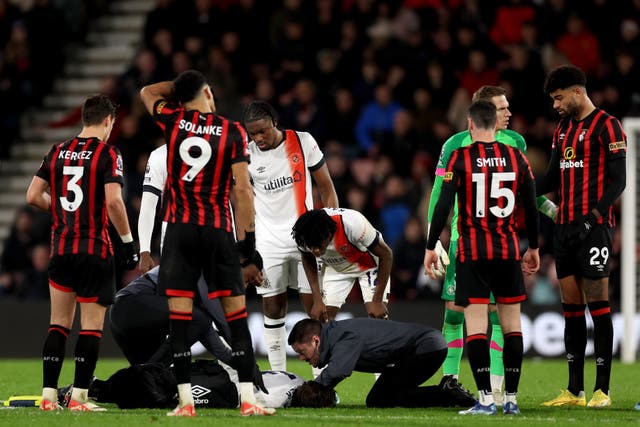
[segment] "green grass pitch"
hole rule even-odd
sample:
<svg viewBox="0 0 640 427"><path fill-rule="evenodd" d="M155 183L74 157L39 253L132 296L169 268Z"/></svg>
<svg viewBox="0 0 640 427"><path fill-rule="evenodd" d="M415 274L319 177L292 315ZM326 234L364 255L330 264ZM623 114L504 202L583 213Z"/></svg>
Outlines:
<svg viewBox="0 0 640 427"><path fill-rule="evenodd" d="M571 408L547 408L538 406L542 401L552 398L566 385L566 363L562 360L525 360L519 394L519 404L523 415L516 417L505 416L479 417L459 416L456 408L444 409L369 409L364 406L364 399L374 380L373 375L357 373L340 384L337 389L342 403L335 409L301 409L295 408L279 409L276 415L271 417L240 417L239 410L199 409L197 418L179 419L167 417L164 410L120 410L114 405L105 405L109 411L101 413L42 412L35 408L0 409L0 426L110 426L174 426L179 425L200 426L270 426L275 427L338 426L430 426L474 426L478 425L527 426L537 425L554 426L623 426L640 425L640 411L634 411L634 405L640 398L640 363L625 365L616 362L613 367L611 391L613 406L605 409ZM39 360L0 359L0 399L5 399L12 395L39 395L41 388L41 366ZM105 378L117 370L126 366L126 360L104 359L98 362L96 377ZM291 358L287 361L289 369L305 377L310 377L310 366ZM594 379L594 361L588 358L585 375L588 400L590 397ZM65 361L60 383L65 386L73 381L73 360ZM475 387L467 363L464 359L461 382L474 393ZM268 362L260 360L260 365L268 370ZM436 383L440 380L437 374L429 383Z"/></svg>

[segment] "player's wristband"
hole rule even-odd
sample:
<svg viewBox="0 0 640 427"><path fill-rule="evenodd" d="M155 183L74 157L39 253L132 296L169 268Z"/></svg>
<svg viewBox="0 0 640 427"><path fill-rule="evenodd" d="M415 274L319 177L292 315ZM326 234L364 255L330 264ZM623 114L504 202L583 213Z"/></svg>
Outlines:
<svg viewBox="0 0 640 427"><path fill-rule="evenodd" d="M123 243L128 243L133 242L133 240L132 233L129 233L125 235L121 235L120 237Z"/></svg>
<svg viewBox="0 0 640 427"><path fill-rule="evenodd" d="M263 260L260 254L257 250L255 250L251 257L246 259L242 262L241 261L241 266L242 268L246 267L251 264L253 264L260 270L264 269L263 268Z"/></svg>
<svg viewBox="0 0 640 427"><path fill-rule="evenodd" d="M255 249L255 232L250 232L246 231L245 234L245 239L237 242L238 250L242 258L251 258Z"/></svg>

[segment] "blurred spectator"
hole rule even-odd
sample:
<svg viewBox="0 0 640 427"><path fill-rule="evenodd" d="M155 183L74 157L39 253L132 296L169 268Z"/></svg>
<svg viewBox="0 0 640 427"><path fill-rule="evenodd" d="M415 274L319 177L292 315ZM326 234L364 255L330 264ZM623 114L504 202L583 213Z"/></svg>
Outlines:
<svg viewBox="0 0 640 427"><path fill-rule="evenodd" d="M26 271L32 268L31 255L31 251L34 245L41 242L48 243L47 239L48 235L43 233L39 229L36 219L36 214L32 208L25 206L17 211L9 236L4 243L4 249L0 257L0 286L3 294L11 294L25 281Z"/></svg>
<svg viewBox="0 0 640 427"><path fill-rule="evenodd" d="M389 176L384 184L384 199L380 211L380 230L389 246L394 246L402 236L405 224L411 214L411 210L406 201L406 196L407 188L402 178L396 175ZM424 258L424 250L422 255Z"/></svg>
<svg viewBox="0 0 640 427"><path fill-rule="evenodd" d="M355 132L357 141L362 151L371 155L378 152L381 145L390 140L393 130L393 124L396 113L401 110L402 106L393 99L390 87L385 83L379 83L375 89L375 99L364 106L356 124Z"/></svg>
<svg viewBox="0 0 640 427"><path fill-rule="evenodd" d="M291 95L291 99L283 105L283 112L280 117L284 126L302 131L308 132L315 136L319 140L324 141L326 138L326 126L324 113L317 101L317 95L315 83L310 79L302 78L295 82Z"/></svg>
<svg viewBox="0 0 640 427"><path fill-rule="evenodd" d="M506 46L522 42L522 37L521 28L523 23L534 20L536 16L536 10L527 0L510 0L504 5L498 7L493 25L490 31L490 37L496 45L502 46Z"/></svg>
<svg viewBox="0 0 640 427"><path fill-rule="evenodd" d="M49 283L48 270L50 250L50 245L47 243L38 243L31 249L31 267L27 269L23 280L18 287L16 293L19 298L27 300L49 300Z"/></svg>
<svg viewBox="0 0 640 427"><path fill-rule="evenodd" d="M359 151L359 148L355 141L354 130L359 113L356 107L352 92L347 87L339 87L333 95L333 103L328 107L327 116L327 121L328 125L325 131L328 139L338 140L344 149L344 155L349 158L355 158Z"/></svg>
<svg viewBox="0 0 640 427"><path fill-rule="evenodd" d="M600 45L597 39L591 31L586 27L583 19L576 12L569 15L565 26L567 31L560 35L555 45L557 49L565 55L570 63L580 68L590 77L595 76L600 65Z"/></svg>
<svg viewBox="0 0 640 427"><path fill-rule="evenodd" d="M415 216L410 216L405 223L402 235L393 247L394 263L392 271L392 293L395 298L402 300L415 300L418 296L418 291L416 285L424 257L424 249L426 245L425 230L423 229L421 220Z"/></svg>

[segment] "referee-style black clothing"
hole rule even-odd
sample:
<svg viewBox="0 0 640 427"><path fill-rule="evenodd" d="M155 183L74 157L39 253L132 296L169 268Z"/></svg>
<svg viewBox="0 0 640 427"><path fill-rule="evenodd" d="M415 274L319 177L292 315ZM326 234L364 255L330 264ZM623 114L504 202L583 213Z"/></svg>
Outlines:
<svg viewBox="0 0 640 427"><path fill-rule="evenodd" d="M170 350L166 339L169 332L169 311L166 297L157 293L158 266L139 277L116 294L116 299L110 311L110 326L115 340L131 365L151 362L170 363L171 357ZM189 346L199 341L215 356L226 363L231 362L231 353L221 340L219 334L228 340L229 332L219 301L211 301L206 298L206 285L202 279L198 283L198 289L202 295L194 300L193 319L189 328ZM212 322L213 321L220 332L213 329Z"/></svg>
<svg viewBox="0 0 640 427"><path fill-rule="evenodd" d="M418 387L436 373L444 361L447 351L447 345L441 332L424 325L369 318L354 318L323 324L320 336L320 358L318 367L327 366L315 381L332 388L355 371L377 373L381 374L367 396L366 405L372 407L422 407L429 406L429 399L440 400L432 406L441 405L442 393L429 387Z"/></svg>

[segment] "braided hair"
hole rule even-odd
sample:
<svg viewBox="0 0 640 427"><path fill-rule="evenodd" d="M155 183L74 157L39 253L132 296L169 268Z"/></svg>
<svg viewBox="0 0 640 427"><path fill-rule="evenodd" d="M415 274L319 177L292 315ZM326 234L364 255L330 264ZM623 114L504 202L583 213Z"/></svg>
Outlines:
<svg viewBox="0 0 640 427"><path fill-rule="evenodd" d="M311 248L321 246L323 242L332 237L337 229L337 225L324 209L314 209L306 212L299 217L292 229L292 235L297 245L302 248Z"/></svg>
<svg viewBox="0 0 640 427"><path fill-rule="evenodd" d="M274 108L267 102L258 100L251 102L244 111L242 120L244 124L264 119L268 120L272 122L276 125L278 119L278 115Z"/></svg>

